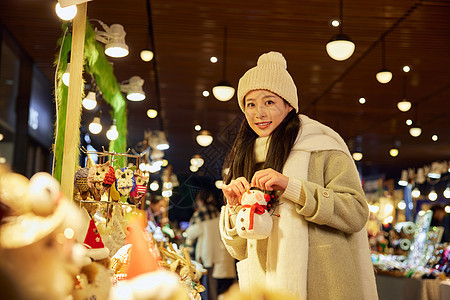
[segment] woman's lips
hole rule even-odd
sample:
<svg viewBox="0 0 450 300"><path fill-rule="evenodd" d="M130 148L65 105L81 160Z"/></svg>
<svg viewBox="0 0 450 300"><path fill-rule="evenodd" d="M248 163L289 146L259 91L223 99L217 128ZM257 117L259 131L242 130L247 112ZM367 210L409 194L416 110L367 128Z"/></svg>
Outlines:
<svg viewBox="0 0 450 300"><path fill-rule="evenodd" d="M259 129L264 129L268 127L272 122L270 121L266 122L261 122L255 123Z"/></svg>

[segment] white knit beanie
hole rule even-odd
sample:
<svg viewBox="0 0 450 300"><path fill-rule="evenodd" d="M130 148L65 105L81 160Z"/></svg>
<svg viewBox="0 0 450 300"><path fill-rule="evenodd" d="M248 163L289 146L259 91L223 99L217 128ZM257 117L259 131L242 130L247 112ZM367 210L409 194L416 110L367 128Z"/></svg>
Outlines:
<svg viewBox="0 0 450 300"><path fill-rule="evenodd" d="M249 91L260 89L268 90L276 94L285 100L298 112L298 98L296 85L287 70L287 62L281 53L272 51L260 56L257 62L257 66L247 71L239 80L237 96L239 105L242 111L244 111L244 98Z"/></svg>

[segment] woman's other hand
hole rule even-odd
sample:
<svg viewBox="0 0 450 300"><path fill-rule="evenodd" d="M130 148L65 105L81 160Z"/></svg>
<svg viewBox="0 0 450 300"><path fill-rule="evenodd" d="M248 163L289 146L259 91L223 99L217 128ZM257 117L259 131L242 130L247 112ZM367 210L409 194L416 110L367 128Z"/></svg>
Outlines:
<svg viewBox="0 0 450 300"><path fill-rule="evenodd" d="M227 184L223 184L222 186L222 190L224 195L227 200L228 205L238 205L240 197L249 189L250 189L250 185L247 180L243 177L240 177L236 179L231 181L227 186Z"/></svg>
<svg viewBox="0 0 450 300"><path fill-rule="evenodd" d="M254 175L251 181L251 186L256 187L262 190L270 191L277 190L284 191L287 187L290 178L270 168L262 170L257 171Z"/></svg>

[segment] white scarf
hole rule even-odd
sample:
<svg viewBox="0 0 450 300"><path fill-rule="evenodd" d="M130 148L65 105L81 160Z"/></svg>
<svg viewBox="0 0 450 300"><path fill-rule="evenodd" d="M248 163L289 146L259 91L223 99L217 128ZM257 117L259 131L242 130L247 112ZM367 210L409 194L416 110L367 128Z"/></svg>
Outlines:
<svg viewBox="0 0 450 300"><path fill-rule="evenodd" d="M308 248L308 225L305 219L296 212L295 204L291 201L285 200L280 196L280 204L273 214L281 217L273 217L273 229L271 234L268 239L267 252L266 279L266 287L271 290L283 290L301 299L306 299L307 293ZM283 170L283 174L289 177L294 177L298 179L307 180L310 152L306 151L296 151L292 150L286 162ZM260 163L265 161L269 142L269 137L261 137L256 139L254 147L255 157L256 163ZM297 138L296 145L299 139Z"/></svg>

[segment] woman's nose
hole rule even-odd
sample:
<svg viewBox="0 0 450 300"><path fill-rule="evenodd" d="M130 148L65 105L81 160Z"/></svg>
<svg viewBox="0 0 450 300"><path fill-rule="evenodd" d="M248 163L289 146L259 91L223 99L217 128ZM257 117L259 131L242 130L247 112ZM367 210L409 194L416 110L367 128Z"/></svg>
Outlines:
<svg viewBox="0 0 450 300"><path fill-rule="evenodd" d="M265 107L262 105L258 105L256 108L256 116L260 118L265 117L267 115L267 111Z"/></svg>

